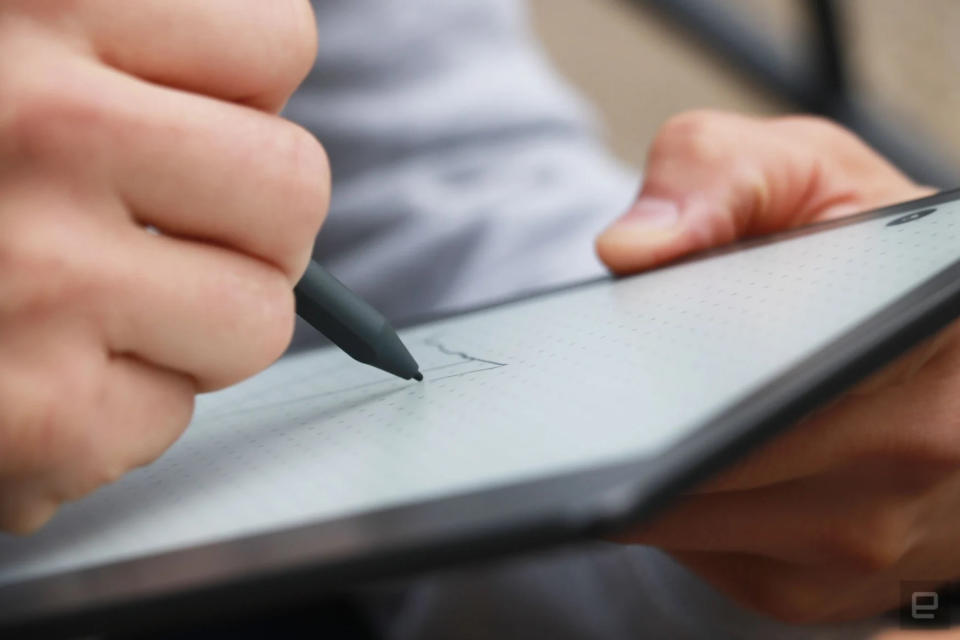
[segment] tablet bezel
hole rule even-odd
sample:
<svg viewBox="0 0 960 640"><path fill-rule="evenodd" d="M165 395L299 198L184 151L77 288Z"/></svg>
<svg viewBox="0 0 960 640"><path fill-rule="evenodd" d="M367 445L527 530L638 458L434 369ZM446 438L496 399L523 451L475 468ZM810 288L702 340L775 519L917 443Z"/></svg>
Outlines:
<svg viewBox="0 0 960 640"><path fill-rule="evenodd" d="M802 362L711 419L662 455L397 507L275 532L194 547L0 587L0 636L52 637L140 629L149 618L151 629L163 622L180 624L205 619L228 610L248 613L346 589L373 580L391 578L584 540L648 518L678 494L745 454L960 316L960 259ZM682 261L704 260L720 254L958 200L960 189L840 219L739 242ZM482 307L502 306L541 293Z"/></svg>

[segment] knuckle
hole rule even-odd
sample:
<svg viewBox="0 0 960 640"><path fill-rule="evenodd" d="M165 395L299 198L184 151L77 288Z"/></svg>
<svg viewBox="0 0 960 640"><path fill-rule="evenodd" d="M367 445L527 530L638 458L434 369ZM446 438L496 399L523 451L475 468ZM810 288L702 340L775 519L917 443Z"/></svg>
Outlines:
<svg viewBox="0 0 960 640"><path fill-rule="evenodd" d="M956 395L957 381L954 377L950 382L954 383L947 386L936 401L932 398L928 406L932 409L933 414L924 427L918 430L927 433L927 437L918 439L923 449L920 453L925 460L954 469L960 468L960 399Z"/></svg>
<svg viewBox="0 0 960 640"><path fill-rule="evenodd" d="M0 472L7 476L40 471L49 467L57 457L59 446L63 439L64 426L55 393L51 390L52 382L40 387L24 384L11 384L9 380L2 380L0 391L0 398L3 402L4 411L0 425L0 443L5 454L0 465Z"/></svg>
<svg viewBox="0 0 960 640"><path fill-rule="evenodd" d="M56 306L57 292L63 289L65 274L58 270L49 268L42 259L29 252L22 246L15 247L0 248L0 272L5 274L5 282L2 286L4 301L3 307L6 314L21 318L39 314ZM44 274L44 278L37 278L35 274Z"/></svg>
<svg viewBox="0 0 960 640"><path fill-rule="evenodd" d="M105 398L111 391L103 369L108 362L101 357L89 357L100 350L81 344L75 347L55 346L36 359L36 351L26 359L5 362L0 374L0 477L7 486L23 486L21 491L0 490L0 528L25 532L35 530L50 517L58 504L87 494L102 486L116 481L129 468L123 459L115 456L116 447L101 437ZM60 362L56 368L38 365L35 360ZM4 337L17 341L18 335Z"/></svg>
<svg viewBox="0 0 960 640"><path fill-rule="evenodd" d="M36 532L53 517L59 505L54 501L46 499L32 499L13 504L13 500L5 496L4 504L0 504L0 530L15 535L25 536Z"/></svg>
<svg viewBox="0 0 960 640"><path fill-rule="evenodd" d="M112 484L118 480L129 470L127 465L120 460L106 459L101 455L99 458L91 458L92 462L78 480L72 483L65 490L61 498L65 501L78 499L91 493L102 487Z"/></svg>
<svg viewBox="0 0 960 640"><path fill-rule="evenodd" d="M29 291L28 287L23 286L22 279L21 260L16 243L12 241L12 236L0 229L0 274L4 274L0 281L0 316L10 315L19 307L19 299L25 291Z"/></svg>
<svg viewBox="0 0 960 640"><path fill-rule="evenodd" d="M668 118L663 125L661 130L664 134L680 136L689 135L695 135L710 127L718 119L722 119L725 114L709 109L692 109L694 110L683 111Z"/></svg>
<svg viewBox="0 0 960 640"><path fill-rule="evenodd" d="M658 133L651 148L651 160L669 157L681 156L686 160L711 165L723 160L729 156L729 146L726 142L725 131L732 117L728 114L710 110L694 110L675 115L666 121Z"/></svg>
<svg viewBox="0 0 960 640"><path fill-rule="evenodd" d="M823 116L804 114L797 114L778 117L773 120L774 125L783 130L792 132L795 139L815 142L820 147L828 145L836 152L842 151L848 154L861 154L866 146L855 133L836 122Z"/></svg>
<svg viewBox="0 0 960 640"><path fill-rule="evenodd" d="M189 425L195 408L195 389L192 382L188 382L182 386L180 393L176 394L166 406L167 410L162 417L162 424L157 425L155 429L151 429L150 438L150 446L143 449L142 454L129 462L124 469L125 473L131 471L136 468L148 465L158 459L182 434Z"/></svg>
<svg viewBox="0 0 960 640"><path fill-rule="evenodd" d="M16 101L4 105L3 119L0 126L8 153L23 157L36 155L49 146L56 134L56 129L59 125L57 120L48 114L58 108L49 97L30 87L18 87Z"/></svg>
<svg viewBox="0 0 960 640"><path fill-rule="evenodd" d="M291 174L299 187L301 206L296 207L299 214L295 221L305 226L306 231L315 233L323 222L330 199L331 172L329 159L323 146L309 131L297 125L292 125L286 152L291 169Z"/></svg>
<svg viewBox="0 0 960 640"><path fill-rule="evenodd" d="M315 241L315 237L324 221L330 204L331 174L329 159L323 147L313 135L301 127L287 122L287 132L279 152L282 157L281 164L289 169L285 173L287 184L283 191L286 199L282 224L276 226L282 235L278 250L282 258L281 263L290 276L298 276L302 269Z"/></svg>
<svg viewBox="0 0 960 640"><path fill-rule="evenodd" d="M844 521L826 529L822 534L819 543L826 557L849 571L864 574L873 574L895 567L903 558L909 549L910 535L909 537L910 520L900 509L887 507L866 515L853 521Z"/></svg>
<svg viewBox="0 0 960 640"><path fill-rule="evenodd" d="M63 488L57 497L64 501L75 500L116 482L129 472L154 461L180 436L189 423L193 411L195 399L193 384L186 377L175 393L164 394L164 411L151 414L145 420L145 424L136 425L140 432L134 437L105 437L105 432L116 432L116 428L124 428L123 424L104 425L102 407L105 395L112 393L105 378L101 378L101 385L91 385L86 391L85 405L88 418L84 423L87 427L79 430L74 440L73 450L84 454L81 458L85 463L82 468L78 468L70 483ZM100 422L99 427L89 425Z"/></svg>
<svg viewBox="0 0 960 640"><path fill-rule="evenodd" d="M872 456L891 458L903 464L922 465L929 470L949 473L960 469L960 397L956 392L960 379L956 372L932 371L932 375L910 382L924 387L916 396L923 399L913 411L911 428L900 429L891 437L871 444L865 453Z"/></svg>
<svg viewBox="0 0 960 640"><path fill-rule="evenodd" d="M0 404L4 409L0 422L0 451L5 452L0 461L0 475L56 480L57 499L67 499L74 491L74 483L63 480L83 471L100 460L101 455L94 439L97 430L89 427L101 419L98 410L103 378L95 363L90 361L83 350L56 349L47 353L45 359L54 359L64 364L54 370L20 362L7 367L0 379Z"/></svg>
<svg viewBox="0 0 960 640"><path fill-rule="evenodd" d="M895 452L895 456L901 460L911 463L921 462L926 464L929 470L950 473L960 469L960 435L956 432L960 427L956 419L941 423L934 428L928 428L927 432L914 438L909 442L905 443Z"/></svg>
<svg viewBox="0 0 960 640"><path fill-rule="evenodd" d="M271 66L270 76L275 84L276 91L284 95L292 93L309 72L315 62L318 45L316 26L312 8L309 0L286 0L264 4L263 8L271 13L271 22L273 26L271 37L272 50L282 52L282 57Z"/></svg>
<svg viewBox="0 0 960 640"><path fill-rule="evenodd" d="M822 116L810 114L792 114L775 118L773 122L813 132L830 135L838 135L846 137L851 135L849 131L832 120Z"/></svg>
<svg viewBox="0 0 960 640"><path fill-rule="evenodd" d="M318 48L318 39L314 16L311 4L306 0L294 0L290 9L292 15L290 39L291 47L291 70L297 85L309 72L315 61Z"/></svg>
<svg viewBox="0 0 960 640"><path fill-rule="evenodd" d="M229 297L218 302L237 311L233 315L244 322L240 332L251 337L240 346L233 357L233 363L229 372L216 379L202 381L200 391L211 391L240 381L263 370L283 354L292 339L295 321L295 308L292 286L286 276L279 269L259 265L226 293Z"/></svg>
<svg viewBox="0 0 960 640"><path fill-rule="evenodd" d="M62 313L75 302L83 304L100 297L108 283L98 275L99 268L82 257L86 252L82 250L63 250L75 244L77 239L84 235L75 225L63 222L64 217L53 211L51 205L42 215L46 221L40 222L41 215L34 211L14 211L7 218L0 234L0 272L6 275L0 279L0 313L21 318L40 317L52 312ZM31 206L31 202L22 205L28 210Z"/></svg>
<svg viewBox="0 0 960 640"><path fill-rule="evenodd" d="M76 79L63 80L64 71L49 71L17 84L13 100L2 108L3 116L0 124L6 147L19 157L30 160L44 159L82 152L87 163L97 150L96 141L109 122L108 106L104 97L91 86L85 86Z"/></svg>
<svg viewBox="0 0 960 640"><path fill-rule="evenodd" d="M289 345L292 338L295 322L295 303L293 293L288 280L277 272L274 277L269 278L269 283L266 288L265 307L263 311L263 329L260 334L262 347L261 358L257 371L271 364L280 357Z"/></svg>

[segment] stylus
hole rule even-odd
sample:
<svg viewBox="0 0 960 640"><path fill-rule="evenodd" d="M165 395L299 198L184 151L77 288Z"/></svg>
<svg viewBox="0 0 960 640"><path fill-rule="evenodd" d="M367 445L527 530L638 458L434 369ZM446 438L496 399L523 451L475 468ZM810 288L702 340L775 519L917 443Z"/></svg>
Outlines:
<svg viewBox="0 0 960 640"><path fill-rule="evenodd" d="M385 317L315 262L311 261L303 277L295 287L296 308L297 314L355 360L378 368L405 379L423 380L419 366Z"/></svg>

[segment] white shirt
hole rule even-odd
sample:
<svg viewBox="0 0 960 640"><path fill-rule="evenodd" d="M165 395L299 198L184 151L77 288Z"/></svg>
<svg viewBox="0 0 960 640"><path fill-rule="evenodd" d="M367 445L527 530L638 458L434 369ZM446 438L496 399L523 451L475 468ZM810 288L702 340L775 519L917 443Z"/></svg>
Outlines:
<svg viewBox="0 0 960 640"><path fill-rule="evenodd" d="M393 318L444 308L461 307L530 289L598 275L604 271L593 252L593 236L628 206L636 191L637 176L618 167L598 141L584 104L548 70L542 55L528 37L520 6L512 0L321 0L316 3L320 49L314 72L289 105L286 114L315 132L330 154L334 179L332 212L319 237L317 255L330 270Z"/></svg>
<svg viewBox="0 0 960 640"><path fill-rule="evenodd" d="M598 140L587 107L552 71L529 34L522 5L513 0L314 0L321 48L311 77L289 105L286 114L309 128L322 140L331 158L334 180L332 210L317 244L317 257L346 283L394 318L473 305L529 290L585 279L604 272L593 252L593 237L611 220L625 210L635 195L639 177L616 164ZM874 623L815 629L788 628L737 607L662 554L646 547L600 546L421 580L402 588L373 590L367 597L388 635L398 640L433 638L484 639L529 638L612 640L626 638L847 638L864 636ZM308 330L297 337L301 344L315 334Z"/></svg>

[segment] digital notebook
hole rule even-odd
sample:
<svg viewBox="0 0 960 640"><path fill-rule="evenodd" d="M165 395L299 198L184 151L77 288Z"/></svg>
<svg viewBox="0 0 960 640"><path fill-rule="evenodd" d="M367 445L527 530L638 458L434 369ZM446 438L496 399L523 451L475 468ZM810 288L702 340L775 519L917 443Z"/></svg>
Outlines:
<svg viewBox="0 0 960 640"><path fill-rule="evenodd" d="M330 522L351 523L362 538L366 513L389 512L396 525L412 505L433 504L438 524L444 522L443 500L474 494L488 495L476 531L498 531L496 500L510 501L510 488L631 464L669 477L670 453L705 431L731 407L800 401L810 406L839 389L820 384L872 349L886 359L947 321L944 303L957 293L945 275L960 260L960 207L950 193L818 229L741 247L622 280L603 280L422 324L400 331L426 378L422 383L403 381L353 361L336 349L326 348L285 358L268 370L234 388L201 397L192 424L182 438L156 462L63 509L41 532L26 538L0 536L0 624L100 606L120 607L124 599L152 598L190 586L279 573L286 567L324 563L329 556L322 527L299 555L272 569L268 562L237 573L191 567L190 580L150 584L150 572L136 561L160 555L176 566L178 550L200 548L216 555L218 566L271 556L271 535ZM386 536L371 547L434 539L429 524L391 540L391 525L368 535ZM232 541L256 539L258 551L223 555ZM854 335L876 338L859 349L829 348ZM712 455L701 446L697 454L676 458L676 466L693 465ZM749 414L723 433L751 428ZM782 386L760 394L773 380ZM803 388L784 392L791 381Z"/></svg>

